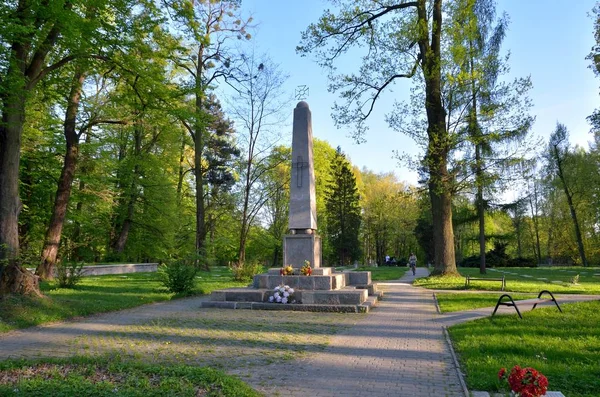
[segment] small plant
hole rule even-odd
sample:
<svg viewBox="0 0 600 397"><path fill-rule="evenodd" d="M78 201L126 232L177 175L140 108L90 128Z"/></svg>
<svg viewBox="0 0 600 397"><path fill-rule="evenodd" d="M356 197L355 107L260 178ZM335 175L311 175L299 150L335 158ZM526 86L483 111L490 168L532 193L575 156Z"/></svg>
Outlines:
<svg viewBox="0 0 600 397"><path fill-rule="evenodd" d="M56 278L58 286L62 288L72 288L78 284L81 279L83 270L84 262L78 262L70 263L66 264L61 262L57 264L56 269Z"/></svg>
<svg viewBox="0 0 600 397"><path fill-rule="evenodd" d="M291 265L287 265L280 269L280 275L284 276L288 275L292 275L294 274L294 270L292 266Z"/></svg>
<svg viewBox="0 0 600 397"><path fill-rule="evenodd" d="M280 303L284 304L291 303L296 303L296 302L293 296L295 290L287 285L281 285L276 287L275 286L273 295L269 297L269 302L274 303Z"/></svg>
<svg viewBox="0 0 600 397"><path fill-rule="evenodd" d="M498 374L498 378L502 381L507 381L512 392L521 397L540 397L546 394L548 385L548 381L546 377L534 369L529 367L525 368L515 365L511 370L510 374L507 376L505 368L501 368Z"/></svg>
<svg viewBox="0 0 600 397"><path fill-rule="evenodd" d="M579 280L580 276L578 273L577 275L573 276L570 281L570 283L574 285L578 285L579 284Z"/></svg>
<svg viewBox="0 0 600 397"><path fill-rule="evenodd" d="M308 260L305 260L304 262L304 266L302 267L300 271L302 275L309 276L312 274L312 269Z"/></svg>
<svg viewBox="0 0 600 397"><path fill-rule="evenodd" d="M263 266L257 263L250 263L246 262L242 265L236 264L230 267L235 281L248 281L252 279L254 275L259 274L263 272Z"/></svg>
<svg viewBox="0 0 600 397"><path fill-rule="evenodd" d="M158 270L161 283L171 292L176 293L189 293L195 288L195 278L198 272L198 269L192 265L186 263L182 261L175 261L168 264L161 264Z"/></svg>

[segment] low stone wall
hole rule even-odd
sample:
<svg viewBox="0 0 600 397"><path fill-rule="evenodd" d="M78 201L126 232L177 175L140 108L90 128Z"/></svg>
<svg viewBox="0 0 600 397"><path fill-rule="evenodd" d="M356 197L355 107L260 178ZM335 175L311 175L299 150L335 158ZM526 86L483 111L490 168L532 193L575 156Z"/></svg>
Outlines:
<svg viewBox="0 0 600 397"><path fill-rule="evenodd" d="M158 263L144 263L140 264L125 264L107 265L85 266L83 267L82 276L93 276L99 275L120 274L132 273L145 272L156 272L158 267Z"/></svg>
<svg viewBox="0 0 600 397"><path fill-rule="evenodd" d="M82 271L82 276L92 276L116 274L136 273L143 272L156 272L158 267L158 263L143 263L139 264L121 264L103 265L87 266L83 266ZM30 272L35 272L35 268L29 268Z"/></svg>

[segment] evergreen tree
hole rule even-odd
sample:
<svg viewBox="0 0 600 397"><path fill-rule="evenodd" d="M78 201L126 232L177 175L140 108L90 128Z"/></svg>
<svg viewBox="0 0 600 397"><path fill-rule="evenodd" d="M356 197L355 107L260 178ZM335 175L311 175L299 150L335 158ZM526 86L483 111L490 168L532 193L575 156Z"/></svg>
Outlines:
<svg viewBox="0 0 600 397"><path fill-rule="evenodd" d="M338 146L336 154L331 163L331 176L326 193L326 204L327 232L330 244L334 249L334 256L342 266L359 258L360 254L359 233L361 222L361 209L359 203L359 196L355 177L345 156Z"/></svg>

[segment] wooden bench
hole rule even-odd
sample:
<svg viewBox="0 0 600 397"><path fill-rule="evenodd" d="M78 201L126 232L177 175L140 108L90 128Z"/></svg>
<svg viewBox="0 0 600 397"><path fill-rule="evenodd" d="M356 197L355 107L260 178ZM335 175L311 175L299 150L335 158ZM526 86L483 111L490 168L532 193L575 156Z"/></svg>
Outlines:
<svg viewBox="0 0 600 397"><path fill-rule="evenodd" d="M505 290L506 282L505 283L505 278L503 275L502 278L478 278L467 276L466 279L465 283L465 287L466 289L469 285L470 281L500 281L502 286L501 289L503 291Z"/></svg>
<svg viewBox="0 0 600 397"><path fill-rule="evenodd" d="M535 309L538 304L543 303L550 302L554 302L559 311L562 313L562 310L559 305L555 298L551 292L547 290L542 290L538 295L537 299L530 300L526 300L527 303L534 303L532 310ZM515 301L513 299L509 294L503 294L499 299L492 314L493 317L497 310L500 305L514 307L518 315L522 320L522 316ZM550 298L540 298L545 293L550 295ZM509 298L510 302L505 302L501 301L505 298Z"/></svg>

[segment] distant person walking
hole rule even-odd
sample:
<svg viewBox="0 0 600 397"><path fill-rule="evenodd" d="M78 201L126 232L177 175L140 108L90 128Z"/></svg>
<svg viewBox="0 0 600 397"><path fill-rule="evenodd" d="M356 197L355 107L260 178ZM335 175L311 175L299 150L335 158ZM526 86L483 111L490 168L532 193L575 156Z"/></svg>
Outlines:
<svg viewBox="0 0 600 397"><path fill-rule="evenodd" d="M411 253L408 262L409 260L409 265L412 271L413 275L416 275L416 270L417 258L414 253Z"/></svg>

